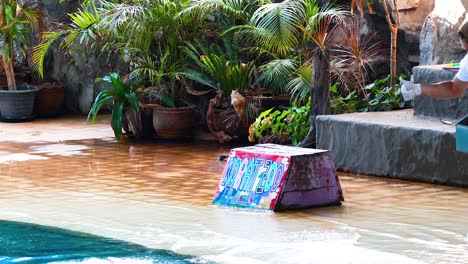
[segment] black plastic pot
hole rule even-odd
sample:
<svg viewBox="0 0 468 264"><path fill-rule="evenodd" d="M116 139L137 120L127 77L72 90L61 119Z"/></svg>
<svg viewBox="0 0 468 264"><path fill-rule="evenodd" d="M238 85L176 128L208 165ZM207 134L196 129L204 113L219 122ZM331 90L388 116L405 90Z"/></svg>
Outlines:
<svg viewBox="0 0 468 264"><path fill-rule="evenodd" d="M27 121L32 119L35 117L34 112L34 107L35 97L38 90L37 88L29 86L20 86L15 90L10 90L0 89L0 119L3 121L12 121L10 122Z"/></svg>

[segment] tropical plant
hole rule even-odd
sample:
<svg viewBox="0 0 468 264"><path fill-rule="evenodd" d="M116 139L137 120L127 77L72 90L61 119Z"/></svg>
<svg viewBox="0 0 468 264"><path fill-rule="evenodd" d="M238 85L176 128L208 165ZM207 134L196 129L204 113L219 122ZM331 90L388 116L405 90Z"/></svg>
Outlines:
<svg viewBox="0 0 468 264"><path fill-rule="evenodd" d="M100 0L97 8L93 2L83 6L82 10L70 15L71 25L66 25L60 29L43 35L47 41L35 48L34 62L41 74L45 55L51 44L58 39L62 39L61 47L67 48L78 39L80 45L94 46L96 50L102 54L117 54L121 60L127 64L129 69L129 78L138 78L143 77L147 82L147 86L155 88L160 95L162 102L169 106L178 106L184 104L185 88L183 84L181 72L183 72L187 62L187 56L180 47L188 40L194 39L199 32L197 26L201 27L204 23L199 23L187 15L181 15L181 11L188 7L189 0L168 1L164 0L147 1L143 0L127 1L112 1Z"/></svg>
<svg viewBox="0 0 468 264"><path fill-rule="evenodd" d="M155 87L166 98L172 98L173 104L167 106L178 106L184 104L185 92L181 74L184 70L188 61L187 56L181 48L186 41L196 38L200 32L199 28L205 24L194 17L180 13L189 6L190 0L169 1L165 0L148 1L142 0L135 1L122 1L122 3L115 3L103 1L102 20L100 27L107 37L115 42L114 46L121 56L130 66L130 78L144 77L149 82L149 86ZM168 100L165 104L171 104Z"/></svg>
<svg viewBox="0 0 468 264"><path fill-rule="evenodd" d="M348 19L345 26L340 26L338 31L339 37L338 41L331 47L331 74L333 82L339 82L343 88L348 91L357 90L358 94L366 93L365 85L368 83L369 71L373 71L372 65L373 61L381 57L382 53L385 49L382 42L377 42L373 41L377 33L366 35L361 34L361 19Z"/></svg>
<svg viewBox="0 0 468 264"><path fill-rule="evenodd" d="M292 75L288 77L297 79L289 85L296 88L310 84L309 92L312 99L311 110L311 129L302 146L311 145L315 137L315 115L330 113L329 93L330 81L330 55L329 50L334 40L331 33L340 22L348 13L344 8L329 5L319 6L315 0L286 0L279 3L271 3L263 5L255 11L247 25L233 27L228 31L236 31L235 35L249 45L258 46L258 50L268 54L274 59L293 59L297 61L289 63L301 67L294 71L297 75ZM312 72L312 78L303 78L302 73ZM263 72L276 74L280 71L272 70ZM274 77L268 76L263 79L273 79ZM311 66L303 66L308 63Z"/></svg>
<svg viewBox="0 0 468 264"><path fill-rule="evenodd" d="M42 15L36 5L37 4L31 1L0 0L0 31L2 44L1 48L2 52L2 59L9 90L16 90L16 85L14 68L15 54L15 48L25 51L31 40L31 33L37 30L42 23Z"/></svg>
<svg viewBox="0 0 468 264"><path fill-rule="evenodd" d="M124 110L128 106L138 113L139 109L138 97L135 90L139 88L137 79L128 79L124 80L119 73L113 72L101 79L99 78L95 81L104 81L109 83L112 85L112 89L101 91L97 96L93 104L92 105L88 115L88 120L95 122L98 113L105 104L112 103L112 109L111 126L114 132L115 137L119 142L122 137L122 123Z"/></svg>
<svg viewBox="0 0 468 264"><path fill-rule="evenodd" d="M266 2L272 2L270 1L244 0L194 0L179 14L184 15L188 15L197 17L203 19L210 17L216 17L216 21L215 25L218 25L220 29L224 29L239 24L237 23L246 24L251 15L258 7Z"/></svg>
<svg viewBox="0 0 468 264"><path fill-rule="evenodd" d="M194 45L187 43L185 50L188 55L195 62L199 69L200 70L189 69L183 74L190 79L217 90L221 91L224 95L228 96L235 90L242 94L249 88L250 88L255 66L254 62L243 63L243 62L237 60L237 56L229 56L234 60L230 61L222 55L229 54L227 52L220 55L216 54L214 49L208 50L203 48L201 42L198 42L198 50Z"/></svg>
<svg viewBox="0 0 468 264"><path fill-rule="evenodd" d="M312 75L312 67L309 62L299 65L299 61L292 58L288 59L281 59L273 60L259 67L260 75L255 84L260 83L268 87L273 93L280 94L284 94L289 93L291 96L291 101L295 101L300 105L304 105L309 101L310 95L310 90Z"/></svg>
<svg viewBox="0 0 468 264"><path fill-rule="evenodd" d="M273 58L277 59L282 58L287 58L296 52L296 48L300 46L302 40L301 27L306 21L309 9L312 5L316 8L315 1L311 0L286 0L279 3L264 3L260 6L255 11L251 16L247 24L235 26L227 30L226 32L235 31L236 37L240 39L248 45L256 47L258 52L269 54Z"/></svg>
<svg viewBox="0 0 468 264"><path fill-rule="evenodd" d="M304 139L308 132L310 124L309 119L310 100L303 106L299 107L294 104L290 108L283 110L278 110L273 108L263 111L252 124L249 129L249 141L253 142L258 141L262 143L275 143L286 144L290 143L295 146L299 144Z"/></svg>
<svg viewBox="0 0 468 264"><path fill-rule="evenodd" d="M211 99L207 109L206 120L208 128L218 139L222 143L227 142L238 136L238 134L246 133L249 123L257 111L255 106L246 99L247 92L251 90L255 69L255 65L253 61L245 63L239 60L237 56L238 51L236 45L233 46L225 37L224 42L224 49L217 45L212 45L208 47L204 47L201 41L197 41L193 44L187 43L184 49L195 65L185 71L184 76L194 81L211 88L211 90L199 91L190 90L192 94L199 95L208 93L212 91L216 91L215 97Z"/></svg>
<svg viewBox="0 0 468 264"><path fill-rule="evenodd" d="M388 87L390 75L385 78L377 80L372 83L365 86L366 92L361 94L354 90L342 96L339 91L336 84L331 89L332 98L331 100L332 112L336 114L351 112L387 111L392 110L401 109L405 107L405 103L401 95L401 88L400 83L394 87ZM405 78L404 74L399 77Z"/></svg>

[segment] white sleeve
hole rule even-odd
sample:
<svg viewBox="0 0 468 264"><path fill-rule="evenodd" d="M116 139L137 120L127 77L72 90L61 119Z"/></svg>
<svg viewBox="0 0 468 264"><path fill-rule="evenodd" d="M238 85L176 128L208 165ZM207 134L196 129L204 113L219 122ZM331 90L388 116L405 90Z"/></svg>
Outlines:
<svg viewBox="0 0 468 264"><path fill-rule="evenodd" d="M460 63L460 68L458 72L455 77L455 78L459 79L459 80L464 82L468 82L468 55L466 55L462 60Z"/></svg>

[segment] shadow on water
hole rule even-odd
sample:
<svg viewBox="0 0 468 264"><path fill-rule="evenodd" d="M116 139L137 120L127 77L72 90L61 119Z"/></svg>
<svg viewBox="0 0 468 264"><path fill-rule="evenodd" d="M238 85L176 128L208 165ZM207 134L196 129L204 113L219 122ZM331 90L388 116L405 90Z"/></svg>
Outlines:
<svg viewBox="0 0 468 264"><path fill-rule="evenodd" d="M178 263L182 264L187 263L207 263L191 256L177 254L171 251L150 249L139 245L126 242L93 235L62 229L20 222L4 221L0 221L0 263L25 263L29 264L44 263Z"/></svg>

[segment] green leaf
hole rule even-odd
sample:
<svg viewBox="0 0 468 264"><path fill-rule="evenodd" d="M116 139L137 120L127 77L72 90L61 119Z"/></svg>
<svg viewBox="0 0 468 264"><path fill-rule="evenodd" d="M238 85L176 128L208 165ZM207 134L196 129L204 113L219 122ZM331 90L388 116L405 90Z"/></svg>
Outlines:
<svg viewBox="0 0 468 264"><path fill-rule="evenodd" d="M133 109L137 112L139 112L140 107L139 106L139 101L137 96L135 92L132 91L125 94L126 99L130 104Z"/></svg>
<svg viewBox="0 0 468 264"><path fill-rule="evenodd" d="M11 6L9 4L5 3L3 3L3 8L5 15L6 22L5 25L9 25L14 19L13 11ZM16 4L15 2L14 4Z"/></svg>
<svg viewBox="0 0 468 264"><path fill-rule="evenodd" d="M111 122L115 137L116 137L117 141L120 141L122 134L122 122L123 112L124 102L120 101L119 102L115 102L112 111L112 117Z"/></svg>
<svg viewBox="0 0 468 264"><path fill-rule="evenodd" d="M111 84L112 82L113 87L117 94L120 94L124 92L125 90L125 85L122 80L119 74L115 72L111 73L110 74L108 80L110 79Z"/></svg>
<svg viewBox="0 0 468 264"><path fill-rule="evenodd" d="M174 99L174 98L171 97L167 95L163 94L161 97L161 99L165 105L169 106L170 107L176 107L176 103Z"/></svg>
<svg viewBox="0 0 468 264"><path fill-rule="evenodd" d="M92 122L95 122L95 120L97 116L98 113L102 107L104 105L108 102L113 100L114 98L111 93L111 91L105 90L106 91L101 91L96 98L90 109L90 110L88 114L88 121L90 118Z"/></svg>

